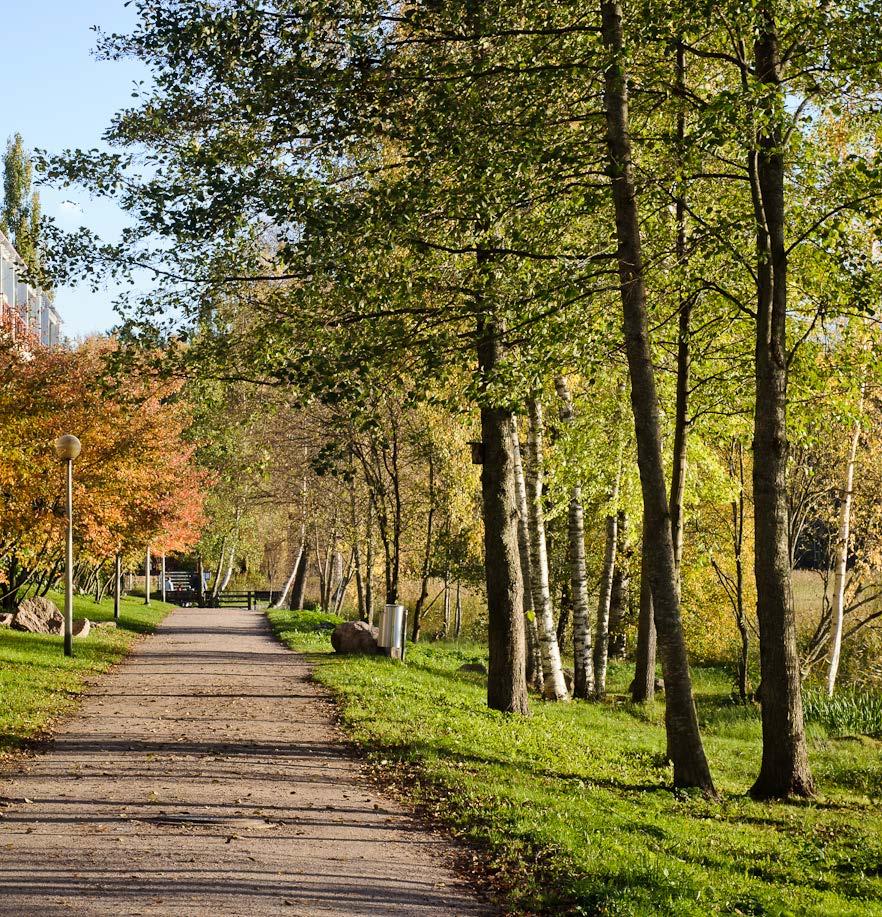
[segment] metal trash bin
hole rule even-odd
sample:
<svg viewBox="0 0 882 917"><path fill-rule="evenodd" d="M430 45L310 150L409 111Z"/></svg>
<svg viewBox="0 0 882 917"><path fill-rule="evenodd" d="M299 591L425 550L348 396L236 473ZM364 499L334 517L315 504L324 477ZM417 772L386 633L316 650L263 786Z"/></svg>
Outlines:
<svg viewBox="0 0 882 917"><path fill-rule="evenodd" d="M405 606L398 604L386 604L381 615L379 631L378 646L381 653L395 659L403 660L405 655L406 631L407 612Z"/></svg>

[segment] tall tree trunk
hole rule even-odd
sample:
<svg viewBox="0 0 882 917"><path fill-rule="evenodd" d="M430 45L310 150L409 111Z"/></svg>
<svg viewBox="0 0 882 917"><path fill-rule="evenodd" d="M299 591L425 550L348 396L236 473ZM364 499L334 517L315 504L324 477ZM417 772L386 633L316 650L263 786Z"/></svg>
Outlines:
<svg viewBox="0 0 882 917"><path fill-rule="evenodd" d="M233 572L235 560L235 554L237 546L236 542L234 541L229 553L226 569L220 589L221 592L225 591L227 588Z"/></svg>
<svg viewBox="0 0 882 917"><path fill-rule="evenodd" d="M529 401L529 416L527 490L531 581L533 605L536 616L541 652L544 682L544 694L547 699L560 701L569 699L564 677L559 647L557 640L550 590L543 503L543 421L541 405L536 397Z"/></svg>
<svg viewBox="0 0 882 917"><path fill-rule="evenodd" d="M629 569L630 551L627 545L627 528L628 524L627 513L619 509L618 516L616 551L610 598L609 632L608 658L623 659L626 654L625 620L628 613L630 597L630 573Z"/></svg>
<svg viewBox="0 0 882 917"><path fill-rule="evenodd" d="M528 698L525 674L524 619L522 604L522 584L517 539L517 507L514 476L514 459L512 441L512 412L497 406L481 391L481 424L483 451L483 464L481 473L488 619L489 665L488 678L488 707L506 712L528 714ZM488 317L478 323L478 360L483 390L496 371L502 355L499 326Z"/></svg>
<svg viewBox="0 0 882 917"><path fill-rule="evenodd" d="M145 571L145 598L144 602L147 606L151 604L151 594L152 590L151 575L152 562L150 545L148 544L146 548Z"/></svg>
<svg viewBox="0 0 882 917"><path fill-rule="evenodd" d="M456 639L460 639L462 628L462 614L461 591L461 584L459 580L457 580L456 587L456 597L454 623L454 635Z"/></svg>
<svg viewBox="0 0 882 917"><path fill-rule="evenodd" d="M568 560L573 621L574 664L573 697L587 700L594 692L594 672L589 614L589 592L584 537L584 513L581 486L575 483L571 488L568 509ZM569 387L564 377L558 376L555 380L555 387L561 403L560 412L561 419L566 426L575 424L575 410Z"/></svg>
<svg viewBox="0 0 882 917"><path fill-rule="evenodd" d="M518 543L520 566L523 584L523 610L525 619L526 641L526 656L525 661L527 682L541 693L544 688L541 658L536 618L533 607L532 592L532 576L530 567L528 513L526 486L520 449L517 419L512 417L512 446L514 461L514 471L518 513Z"/></svg>
<svg viewBox="0 0 882 917"><path fill-rule="evenodd" d="M787 469L787 353L786 349L787 257L784 236L785 209L783 135L778 123L786 102L780 80L780 59L775 22L765 2L759 8L759 30L754 44L755 74L766 91L756 149L748 160L755 211L757 246L757 295L753 485L755 514L755 568L760 645L763 751L760 772L750 792L755 798L782 798L813 795L813 783L807 758L788 542Z"/></svg>
<svg viewBox="0 0 882 917"><path fill-rule="evenodd" d="M301 557L304 550L304 543L302 540L292 565L290 573L284 585L283 589L271 607L274 608L283 608L288 600L289 595L294 583L299 566Z"/></svg>
<svg viewBox="0 0 882 917"><path fill-rule="evenodd" d="M332 610L335 615L341 614L347 591L353 577L355 559L354 558L354 551L352 551L347 565L345 571L341 570L339 580L333 596L333 606ZM342 555L339 555L341 560L342 564Z"/></svg>
<svg viewBox="0 0 882 917"><path fill-rule="evenodd" d="M679 296L676 389L670 506L670 512L674 557L678 572L678 585L683 543L683 513L687 462L688 408L691 362L690 344L691 330L692 296L683 294L682 289ZM684 160L686 87L685 80L685 55L683 41L678 41L676 46L675 87L678 103L676 122L677 156L681 169ZM682 272L685 268L687 259L686 196L684 183L681 179L678 183L675 202L676 234L676 255L678 270Z"/></svg>
<svg viewBox="0 0 882 917"><path fill-rule="evenodd" d="M374 615L374 572L373 527L373 505L369 500L367 510L366 535L365 579L365 611L367 623L372 626Z"/></svg>
<svg viewBox="0 0 882 917"><path fill-rule="evenodd" d="M560 611L556 626L556 637L559 648L564 652L567 629L569 625L571 616L571 587L569 581L565 580L561 588Z"/></svg>
<svg viewBox="0 0 882 917"><path fill-rule="evenodd" d="M301 548L298 565L293 585L291 591L290 610L302 610L304 606L305 590L308 570L309 550L308 544L304 542Z"/></svg>
<svg viewBox="0 0 882 917"><path fill-rule="evenodd" d="M352 542L352 553L356 586L359 619L363 621L367 620L364 591L364 584L361 563L360 538L356 499L356 491L352 454L350 450L349 465L351 475L349 485L350 507L350 535Z"/></svg>
<svg viewBox="0 0 882 917"><path fill-rule="evenodd" d="M412 634L412 642L418 642L421 634L422 612L429 594L429 583L433 545L433 529L435 510L435 466L431 443L430 442L428 460L429 506L427 515L425 548L421 573L421 582L420 593L414 607Z"/></svg>
<svg viewBox="0 0 882 917"><path fill-rule="evenodd" d="M641 552L641 570L637 642L635 654L635 675L631 687L631 696L634 703L650 702L654 699L656 671L656 635L647 551L644 522L644 533Z"/></svg>
<svg viewBox="0 0 882 917"><path fill-rule="evenodd" d="M732 505L733 533L733 541L735 561L735 582L734 586L736 623L740 634L741 648L738 672L738 686L740 699L746 700L749 693L749 678L748 674L750 635L744 604L744 578L743 555L745 500L743 454L742 443L738 441L733 447L730 462L731 471L738 476L739 488L738 496Z"/></svg>
<svg viewBox="0 0 882 917"><path fill-rule="evenodd" d="M223 535L220 552L217 564L215 568L211 592L211 600L215 601L220 591L220 586L223 567L226 555L228 536Z"/></svg>
<svg viewBox="0 0 882 917"><path fill-rule="evenodd" d="M603 41L610 58L605 74L605 102L608 152L617 231L619 272L627 359L631 381L631 397L646 524L644 536L648 544L647 559L666 689L666 730L674 767L674 784L679 787L696 787L714 795L714 787L700 736L680 615L679 593L662 454L657 391L648 335L640 230L629 135L626 60L623 50L622 8L619 0L600 0Z"/></svg>
<svg viewBox="0 0 882 917"><path fill-rule="evenodd" d="M605 527L606 531L604 559L599 589L594 650L595 697L601 699L605 696L609 641L609 618L613 578L616 556L618 516L613 502L613 511L606 516ZM611 498L611 502L618 499L618 480Z"/></svg>
<svg viewBox="0 0 882 917"><path fill-rule="evenodd" d="M840 660L843 631L845 597L854 475L854 470L861 429L861 423L859 419L855 421L847 459L844 486L841 497L839 524L836 546L834 591L833 614L833 642L827 679L827 696L833 696ZM865 386L861 385L860 402L858 412L862 413Z"/></svg>
<svg viewBox="0 0 882 917"><path fill-rule="evenodd" d="M449 638L451 619L451 604L450 571L448 566L445 570L443 592L443 621L442 638L446 640Z"/></svg>

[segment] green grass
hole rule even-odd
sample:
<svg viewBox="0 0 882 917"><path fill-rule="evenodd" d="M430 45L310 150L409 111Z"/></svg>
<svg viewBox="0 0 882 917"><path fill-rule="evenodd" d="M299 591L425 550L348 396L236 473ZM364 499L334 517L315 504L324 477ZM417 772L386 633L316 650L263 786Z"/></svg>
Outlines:
<svg viewBox="0 0 882 917"><path fill-rule="evenodd" d="M119 627L93 628L88 638L73 640L73 658L64 658L62 636L23 633L0 627L0 756L23 745L46 731L52 719L70 710L89 679L105 671L124 656L139 634L151 632L173 606L157 602L145 607L142 599L122 598ZM99 605L88 597L76 596L74 618L87 618L92 622L113 621L113 599L105 599ZM63 608L63 596L51 592L48 597Z"/></svg>
<svg viewBox="0 0 882 917"><path fill-rule="evenodd" d="M269 616L278 634L290 647L313 652L317 678L339 697L345 728L368 751L378 771L408 797L445 821L453 832L481 849L511 912L636 915L765 914L882 915L882 744L870 738L840 739L830 736L821 720L810 724L810 753L820 792L815 802L761 805L744 796L759 767L760 725L755 709L731 701L731 675L716 669L695 669L695 686L707 749L721 798L719 802L672 791L664 751L661 704L637 709L622 698L631 674L626 665L612 667L609 703L554 705L533 700L531 718L511 718L486 709L484 677L456 672L461 663L484 658L485 649L479 645L424 644L410 648L404 666L380 657L338 657L331 653L323 616L274 611Z"/></svg>

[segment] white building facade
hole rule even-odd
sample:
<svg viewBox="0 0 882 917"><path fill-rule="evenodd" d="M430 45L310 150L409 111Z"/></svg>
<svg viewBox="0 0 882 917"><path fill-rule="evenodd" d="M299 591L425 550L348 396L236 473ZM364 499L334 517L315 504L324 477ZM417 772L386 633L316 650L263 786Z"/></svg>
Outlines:
<svg viewBox="0 0 882 917"><path fill-rule="evenodd" d="M25 265L12 243L0 231L0 328L18 341L50 347L58 345L61 339L61 319L48 293L27 283Z"/></svg>

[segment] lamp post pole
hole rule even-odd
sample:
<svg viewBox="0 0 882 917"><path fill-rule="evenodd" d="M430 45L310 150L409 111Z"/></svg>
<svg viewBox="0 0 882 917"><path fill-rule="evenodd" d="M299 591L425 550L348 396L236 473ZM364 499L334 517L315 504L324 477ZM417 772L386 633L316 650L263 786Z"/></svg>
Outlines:
<svg viewBox="0 0 882 917"><path fill-rule="evenodd" d="M151 605L151 550L149 545L147 545L146 550L145 575L145 596L144 605Z"/></svg>
<svg viewBox="0 0 882 917"><path fill-rule="evenodd" d="M162 602L166 602L167 593L166 586L166 556L164 552L161 557L161 579L162 583L161 588L161 598Z"/></svg>
<svg viewBox="0 0 882 917"><path fill-rule="evenodd" d="M118 623L120 612L121 584L122 571L121 568L121 556L118 552L115 557L114 576L114 621Z"/></svg>
<svg viewBox="0 0 882 917"><path fill-rule="evenodd" d="M67 434L58 438L55 443L56 454L66 463L66 518L67 522L66 545L64 631L64 655L72 658L73 608L73 462L81 452L81 443L77 437Z"/></svg>

